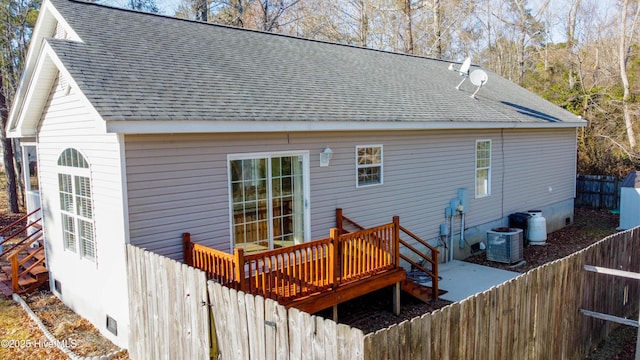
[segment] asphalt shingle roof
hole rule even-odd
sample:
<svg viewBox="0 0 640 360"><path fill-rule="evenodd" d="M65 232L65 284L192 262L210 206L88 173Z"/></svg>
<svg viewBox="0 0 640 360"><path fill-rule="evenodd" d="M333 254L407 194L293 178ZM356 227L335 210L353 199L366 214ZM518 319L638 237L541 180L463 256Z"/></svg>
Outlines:
<svg viewBox="0 0 640 360"><path fill-rule="evenodd" d="M579 118L488 70L489 81L479 92L476 100L469 97L476 88L467 80L459 91L454 88L461 79L457 73L447 70L449 63L437 60L328 43L148 14L71 0L52 0L53 5L84 42L56 39L47 40L86 96L105 120L310 121L423 122L482 122L583 123Z"/></svg>

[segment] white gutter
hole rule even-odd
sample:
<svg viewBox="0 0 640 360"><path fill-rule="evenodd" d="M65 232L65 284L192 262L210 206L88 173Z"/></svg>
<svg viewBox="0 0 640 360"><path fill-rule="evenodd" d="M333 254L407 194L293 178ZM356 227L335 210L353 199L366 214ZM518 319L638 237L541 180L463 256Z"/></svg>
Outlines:
<svg viewBox="0 0 640 360"><path fill-rule="evenodd" d="M106 121L106 133L139 134L185 133L226 133L249 132L273 132L322 131L355 131L378 130L429 130L452 129L527 129L574 128L586 126L587 121L563 122L548 123L542 122L430 122L404 121L395 122L361 121L342 122L332 121L221 121L157 120L153 121L147 120L134 121L126 120L117 120L113 121Z"/></svg>

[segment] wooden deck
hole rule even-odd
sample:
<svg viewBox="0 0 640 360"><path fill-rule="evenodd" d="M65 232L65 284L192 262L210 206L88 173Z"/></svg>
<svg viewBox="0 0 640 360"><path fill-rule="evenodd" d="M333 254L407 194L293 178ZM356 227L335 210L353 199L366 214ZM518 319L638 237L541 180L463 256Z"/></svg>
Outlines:
<svg viewBox="0 0 640 360"><path fill-rule="evenodd" d="M234 254L225 253L191 242L189 233L183 234L185 264L204 270L208 278L235 289L272 299L288 307L294 307L307 312L312 313L334 306L334 315L338 304L388 286L395 285L394 300L394 312L399 313L399 301L401 285L406 282L406 272L400 265L401 228L398 217L394 217L393 222L373 228L347 233L341 228L331 229L330 237L297 245L257 253L245 254L242 248L235 249ZM337 224L342 225L342 216L339 210L340 220ZM435 281L435 297L437 297L437 281ZM437 275L437 261L434 270ZM437 259L437 249L434 254Z"/></svg>

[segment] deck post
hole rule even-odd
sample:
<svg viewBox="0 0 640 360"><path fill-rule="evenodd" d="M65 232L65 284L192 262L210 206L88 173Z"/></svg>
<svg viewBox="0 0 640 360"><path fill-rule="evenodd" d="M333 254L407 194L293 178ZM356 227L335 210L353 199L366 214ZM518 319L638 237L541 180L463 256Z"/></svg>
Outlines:
<svg viewBox="0 0 640 360"><path fill-rule="evenodd" d="M234 248L235 275L236 281L238 285L238 290L245 291L245 273L244 248Z"/></svg>
<svg viewBox="0 0 640 360"><path fill-rule="evenodd" d="M402 283L398 282L394 284L393 299L393 311L396 316L400 315L401 309L401 284Z"/></svg>
<svg viewBox="0 0 640 360"><path fill-rule="evenodd" d="M186 232L182 234L183 248L183 252L184 262L186 265L193 266L193 253L191 248L190 233Z"/></svg>
<svg viewBox="0 0 640 360"><path fill-rule="evenodd" d="M433 250L432 255L433 260L434 258L434 262L432 264L432 269L431 269L434 276L432 280L433 298L434 300L438 300L439 296L439 273L438 266L439 258L439 254L438 250Z"/></svg>
<svg viewBox="0 0 640 360"><path fill-rule="evenodd" d="M343 234L343 209L341 208L336 208L336 226L339 232L339 234Z"/></svg>
<svg viewBox="0 0 640 360"><path fill-rule="evenodd" d="M393 231L393 235L394 257L393 261L396 268L400 266L400 253L399 249L400 229L400 221L399 216L394 216L393 219L393 225L394 223Z"/></svg>
<svg viewBox="0 0 640 360"><path fill-rule="evenodd" d="M12 290L15 294L19 292L19 285L18 283L19 279L18 274L19 276L18 257L18 251L14 251L9 257L11 262L11 270L12 286Z"/></svg>
<svg viewBox="0 0 640 360"><path fill-rule="evenodd" d="M333 290L338 287L338 280L340 272L339 265L340 267L339 250L339 242L340 234L338 229L334 228L330 229L330 234L332 246L332 250L330 262L330 279Z"/></svg>

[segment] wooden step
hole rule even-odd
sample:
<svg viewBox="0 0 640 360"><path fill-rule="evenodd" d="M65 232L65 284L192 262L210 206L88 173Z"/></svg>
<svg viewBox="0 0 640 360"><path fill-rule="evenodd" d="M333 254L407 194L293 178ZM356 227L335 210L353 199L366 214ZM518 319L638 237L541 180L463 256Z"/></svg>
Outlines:
<svg viewBox="0 0 640 360"><path fill-rule="evenodd" d="M5 273L0 273L0 281L7 281L11 282L11 277Z"/></svg>
<svg viewBox="0 0 640 360"><path fill-rule="evenodd" d="M10 277L12 272L12 269L10 265L8 265L0 267L0 270L5 274Z"/></svg>
<svg viewBox="0 0 640 360"><path fill-rule="evenodd" d="M409 279L404 280L401 285L402 290L413 296L418 299L426 303L427 303L433 300L433 288L426 286L424 286ZM440 290L438 295L442 295L447 291Z"/></svg>
<svg viewBox="0 0 640 360"><path fill-rule="evenodd" d="M48 273L48 270L45 266L41 265L35 265L29 272L30 274L37 277L38 276L42 274Z"/></svg>
<svg viewBox="0 0 640 360"><path fill-rule="evenodd" d="M38 280L37 279L30 276L26 276L27 275L24 276L18 280L18 285L23 288L29 287L29 286L34 284L38 282Z"/></svg>
<svg viewBox="0 0 640 360"><path fill-rule="evenodd" d="M45 253L43 248L39 247L36 247L32 248L28 248L26 251L29 255L34 254L33 257L35 259L40 260L45 258Z"/></svg>

